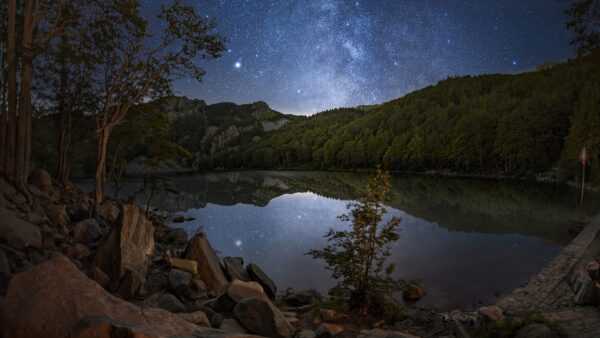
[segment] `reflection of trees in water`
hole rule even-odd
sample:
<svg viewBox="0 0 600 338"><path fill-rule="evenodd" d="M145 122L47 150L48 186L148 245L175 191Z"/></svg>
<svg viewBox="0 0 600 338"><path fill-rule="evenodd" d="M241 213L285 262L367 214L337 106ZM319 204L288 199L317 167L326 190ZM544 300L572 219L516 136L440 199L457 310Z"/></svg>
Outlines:
<svg viewBox="0 0 600 338"><path fill-rule="evenodd" d="M563 245L569 241L567 230L569 224L577 216L577 191L566 186L511 180L414 176L393 176L392 187L395 195L390 205L411 215L435 223L450 230L487 233L516 233L536 237L545 242ZM177 211L204 207L208 203L228 206L240 203L264 206L272 199L283 194L308 191L330 198L349 200L360 194L371 174L322 172L232 172L189 176L175 177L174 182L180 191L179 196L161 196L153 206L169 211ZM600 211L600 194L587 193L583 214L590 216Z"/></svg>

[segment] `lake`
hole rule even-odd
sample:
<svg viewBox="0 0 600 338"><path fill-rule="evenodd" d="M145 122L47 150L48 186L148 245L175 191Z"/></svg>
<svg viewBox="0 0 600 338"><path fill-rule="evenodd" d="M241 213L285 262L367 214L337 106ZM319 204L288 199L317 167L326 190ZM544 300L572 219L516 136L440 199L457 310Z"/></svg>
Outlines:
<svg viewBox="0 0 600 338"><path fill-rule="evenodd" d="M400 238L393 246L389 261L397 265L393 276L405 279L419 279L428 294L416 304L441 310L467 309L494 303L501 297L524 283L564 248L570 241L568 230L571 221L582 214L592 216L600 211L600 195L587 192L583 208L579 209L579 192L564 185L513 180L435 177L412 175L393 175L391 182L394 196L387 206L387 217L398 216L402 218ZM161 194L155 196L152 206L176 216L194 217L194 221L170 225L183 228L190 234L200 229L205 232L220 256L241 256L245 263L257 263L274 281L280 290L314 288L324 294L336 284L322 262L304 254L307 250L324 248L328 243L323 236L330 228L342 229L348 226L336 217L347 212L346 204L360 194L371 175L360 173L251 171L201 174L173 177L173 182L179 191L179 195ZM133 179L125 182L120 198L125 198L141 184L140 180ZM146 195L140 194L135 201L145 206ZM83 188L91 186L84 181Z"/></svg>

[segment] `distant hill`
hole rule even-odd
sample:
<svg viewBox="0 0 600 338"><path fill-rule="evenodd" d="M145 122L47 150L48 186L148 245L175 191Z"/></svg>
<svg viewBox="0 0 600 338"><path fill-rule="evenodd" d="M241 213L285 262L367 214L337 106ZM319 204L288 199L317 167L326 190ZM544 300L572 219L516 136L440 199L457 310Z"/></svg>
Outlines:
<svg viewBox="0 0 600 338"><path fill-rule="evenodd" d="M202 161L202 168L303 169L373 169L378 163L391 170L418 172L428 171L523 176L532 176L545 172L556 177L557 171L562 178L573 177L581 168L576 158L584 142L588 151L590 174L598 180L600 163L600 53L596 52L583 59L572 60L566 63L546 65L538 71L513 75L487 75L450 78L431 86L379 105L334 110L313 115L308 118L294 120L272 133L261 135L260 141L240 143L233 151L213 152Z"/></svg>
<svg viewBox="0 0 600 338"><path fill-rule="evenodd" d="M183 97L174 96L160 99L152 103L158 111L163 112L171 118L171 124L168 133L170 139L195 154L197 161L220 151L227 151L234 149L243 144L250 144L289 123L305 119L305 117L283 114L272 109L264 102L260 101L249 104L239 105L227 102L208 105L202 100L194 100Z"/></svg>

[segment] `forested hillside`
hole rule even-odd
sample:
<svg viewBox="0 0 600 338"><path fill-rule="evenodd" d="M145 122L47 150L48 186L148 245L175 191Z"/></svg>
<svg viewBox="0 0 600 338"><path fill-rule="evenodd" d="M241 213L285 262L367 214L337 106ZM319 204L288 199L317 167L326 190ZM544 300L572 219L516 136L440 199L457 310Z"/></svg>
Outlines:
<svg viewBox="0 0 600 338"><path fill-rule="evenodd" d="M522 176L559 169L561 178L573 177L581 168L576 160L584 143L588 151L588 162L596 178L599 165L600 143L600 54L597 50L589 56L539 71L512 75L488 75L451 78L381 105L329 111L317 114L305 120L290 124L256 142L244 144L235 151L217 152L203 163L203 168L304 169L370 169L381 163L388 169L402 171L426 171L431 170L476 173L506 174Z"/></svg>

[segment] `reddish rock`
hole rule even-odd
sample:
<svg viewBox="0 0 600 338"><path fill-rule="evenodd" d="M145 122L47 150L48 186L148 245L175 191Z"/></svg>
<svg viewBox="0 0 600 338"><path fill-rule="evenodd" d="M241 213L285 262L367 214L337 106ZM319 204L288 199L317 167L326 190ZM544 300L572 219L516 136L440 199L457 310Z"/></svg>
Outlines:
<svg viewBox="0 0 600 338"><path fill-rule="evenodd" d="M109 222L113 222L118 218L120 211L120 209L117 204L111 201L104 201L100 206L100 210L105 214Z"/></svg>
<svg viewBox="0 0 600 338"><path fill-rule="evenodd" d="M320 309L319 314L320 312L320 318L325 322L332 322L335 320L336 316L336 312L335 310L327 309Z"/></svg>
<svg viewBox="0 0 600 338"><path fill-rule="evenodd" d="M135 205L124 205L118 226L112 228L99 247L93 264L106 273L111 278L111 289L115 290L125 298L130 298L142 292L150 262L150 258L154 245L154 229L152 224Z"/></svg>
<svg viewBox="0 0 600 338"><path fill-rule="evenodd" d="M219 263L219 260L215 252L211 246L205 234L201 233L194 236L189 242L184 254L184 258L194 260L198 262L198 277L204 281L208 291L220 291L227 281Z"/></svg>
<svg viewBox="0 0 600 338"><path fill-rule="evenodd" d="M17 217L14 212L0 207L0 238L4 239L8 246L19 250L23 250L27 248L39 248L42 246L40 228Z"/></svg>
<svg viewBox="0 0 600 338"><path fill-rule="evenodd" d="M174 314L158 309L143 309L114 297L80 271L65 256L59 256L15 276L10 281L0 315L0 333L2 337L82 337L86 336L107 337L111 327L126 328L136 334L131 337L156 336L165 336L201 334L203 329L186 321Z"/></svg>
<svg viewBox="0 0 600 338"><path fill-rule="evenodd" d="M424 291L419 287L418 286L414 284L410 286L410 290L409 291L404 293L404 297L406 300L415 301L420 299L425 296L425 291Z"/></svg>
<svg viewBox="0 0 600 338"><path fill-rule="evenodd" d="M168 261L170 266L186 271L192 274L192 276L197 276L198 274L198 264L197 262L193 260L183 259L173 258L169 258Z"/></svg>
<svg viewBox="0 0 600 338"><path fill-rule="evenodd" d="M499 323L501 322L503 317L503 313L502 309L497 306L492 305L494 306L488 306L482 307L479 309L479 313L480 313L484 321L490 321L495 323Z"/></svg>
<svg viewBox="0 0 600 338"><path fill-rule="evenodd" d="M195 311L197 312L187 313L179 313L178 315L185 320L196 325L204 327L211 327L210 322L207 316L204 312L200 311Z"/></svg>
<svg viewBox="0 0 600 338"><path fill-rule="evenodd" d="M244 282L236 279L225 285L212 306L215 311L222 312L231 311L238 303L247 298L254 297L262 298L268 300L268 298L261 286L256 282Z"/></svg>

